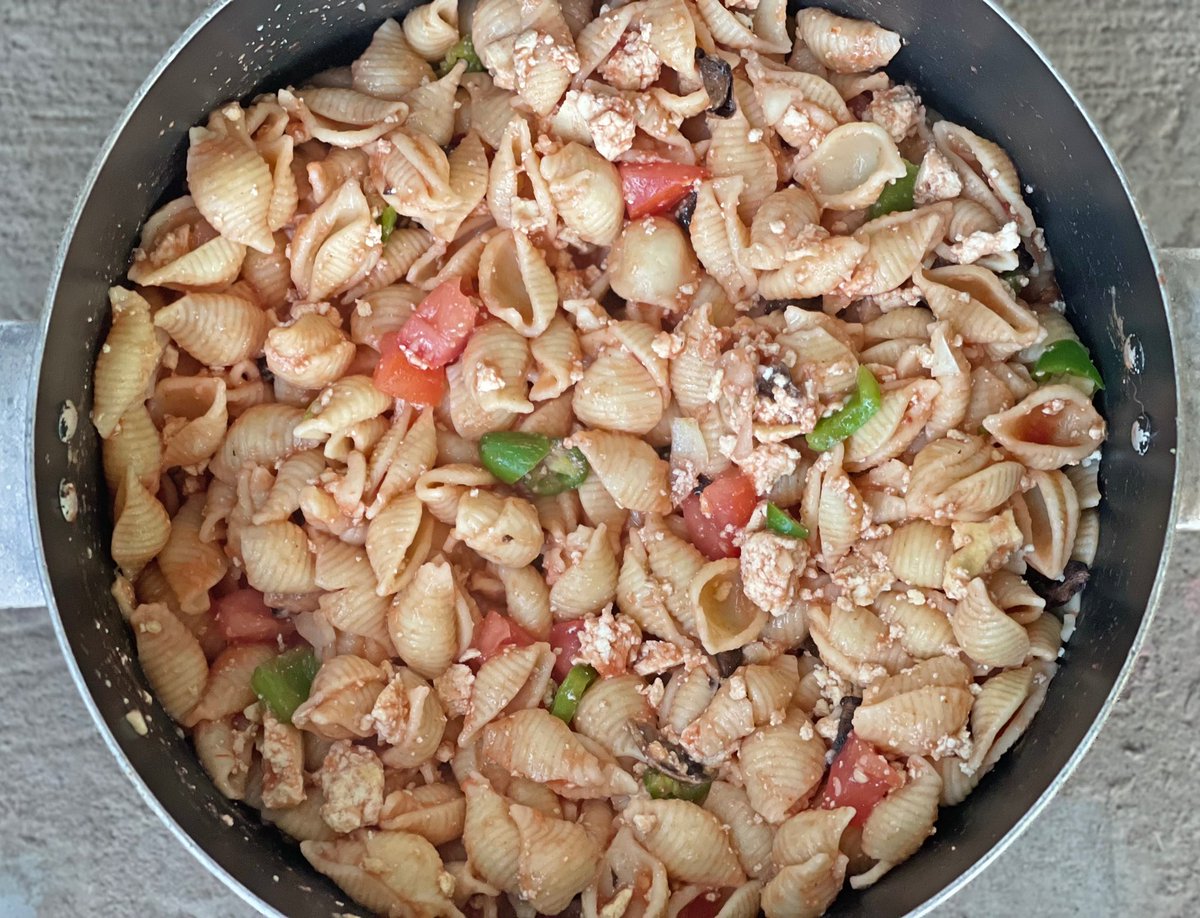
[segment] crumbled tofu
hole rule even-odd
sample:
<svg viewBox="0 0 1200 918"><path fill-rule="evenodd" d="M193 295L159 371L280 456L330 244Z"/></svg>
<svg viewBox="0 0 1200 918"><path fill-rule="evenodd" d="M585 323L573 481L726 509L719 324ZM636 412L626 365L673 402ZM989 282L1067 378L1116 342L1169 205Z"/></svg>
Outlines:
<svg viewBox="0 0 1200 918"><path fill-rule="evenodd" d="M610 320L609 315L595 299L590 297L564 298L562 305L564 310L575 319L576 328L581 332L588 332L597 331L605 327Z"/></svg>
<svg viewBox="0 0 1200 918"><path fill-rule="evenodd" d="M636 132L635 114L632 105L620 96L598 96L586 91L580 91L567 94L574 97L574 105L590 129L594 148L605 158L612 161L631 148Z"/></svg>
<svg viewBox="0 0 1200 918"><path fill-rule="evenodd" d="M597 70L598 75L610 85L623 90L644 90L658 79L661 69L661 61L649 40L650 23L644 22L638 27L629 29L622 35L613 51Z"/></svg>
<svg viewBox="0 0 1200 918"><path fill-rule="evenodd" d="M949 261L960 264L972 264L985 256L1009 253L1017 249L1020 243L1016 222L1008 222L999 230L994 232L976 231L950 245L939 249L939 253Z"/></svg>
<svg viewBox="0 0 1200 918"><path fill-rule="evenodd" d="M126 713L125 718L137 735L145 737L148 733L148 728L145 717L140 710L134 709Z"/></svg>
<svg viewBox="0 0 1200 918"><path fill-rule="evenodd" d="M433 686L449 717L463 716L469 711L475 675L466 664L456 663L451 665L441 674L433 679Z"/></svg>
<svg viewBox="0 0 1200 918"><path fill-rule="evenodd" d="M611 677L628 672L641 643L641 634L637 624L626 616L614 617L610 606L596 616L589 616L584 619L584 626L580 634L580 644L578 653L570 662L592 665L602 677Z"/></svg>
<svg viewBox="0 0 1200 918"><path fill-rule="evenodd" d="M299 730L290 724L278 720L265 706L262 711L263 727L259 748L262 757L263 775L262 797L264 805L271 808L287 808L297 805L305 799L302 738Z"/></svg>
<svg viewBox="0 0 1200 918"><path fill-rule="evenodd" d="M322 819L336 832L345 833L377 823L384 798L384 771L382 763L370 748L340 739L329 750L318 774L325 800L321 808Z"/></svg>
<svg viewBox="0 0 1200 918"><path fill-rule="evenodd" d="M742 544L739 564L745 595L756 605L773 616L781 616L793 609L798 600L800 581L808 560L808 547L805 541L775 534L765 530L750 534Z"/></svg>
<svg viewBox="0 0 1200 918"><path fill-rule="evenodd" d="M863 120L874 122L884 128L895 143L899 143L911 134L925 119L925 111L917 94L906 85L898 85L881 92L875 92L863 115Z"/></svg>
<svg viewBox="0 0 1200 918"><path fill-rule="evenodd" d="M915 179L914 190L914 202L918 205L925 205L958 197L962 191L962 180L947 157L935 148L930 148L924 156Z"/></svg>
<svg viewBox="0 0 1200 918"><path fill-rule="evenodd" d="M800 458L800 452L782 443L765 443L756 447L747 455L736 460L737 464L753 481L756 493L760 495L768 494L780 478L790 474L794 471Z"/></svg>

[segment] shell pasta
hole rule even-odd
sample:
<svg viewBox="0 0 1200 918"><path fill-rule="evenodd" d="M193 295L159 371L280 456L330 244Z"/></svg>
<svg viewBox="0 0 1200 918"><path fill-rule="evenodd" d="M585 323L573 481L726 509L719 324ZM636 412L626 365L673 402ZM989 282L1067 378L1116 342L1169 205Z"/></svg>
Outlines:
<svg viewBox="0 0 1200 918"><path fill-rule="evenodd" d="M1100 454L1107 427L1092 401L1103 381L1067 318L1045 241L1006 151L967 127L929 117L917 89L887 76L903 39L882 26L807 7L789 21L781 0L633 0L598 12L571 0L481 0L465 33L454 0L435 0L379 27L358 60L299 85L224 105L189 133L185 195L148 216L125 279L110 289L111 324L95 365L92 419L102 444L117 598L147 681L219 789L298 841L304 857L365 909L391 916L623 915L820 916L846 887L867 888L921 849L942 807L961 804L1028 727L1054 674L1099 542Z"/></svg>

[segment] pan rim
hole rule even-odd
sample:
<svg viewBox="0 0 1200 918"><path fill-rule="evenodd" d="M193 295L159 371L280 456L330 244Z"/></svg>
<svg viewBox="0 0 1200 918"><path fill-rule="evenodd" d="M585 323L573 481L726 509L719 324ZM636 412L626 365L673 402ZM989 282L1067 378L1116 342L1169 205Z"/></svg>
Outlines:
<svg viewBox="0 0 1200 918"><path fill-rule="evenodd" d="M59 646L74 684L117 765L149 807L190 854L245 903L267 916L285 916L246 886L210 855L179 823L149 787L125 753L91 693L69 640L54 594L42 535L41 516L37 499L35 434L42 365L57 295L79 218L93 194L99 175L138 107L180 53L216 16L239 0L216 0L195 19L167 49L125 106L97 153L78 192L55 255L40 318L25 421L27 501L32 513L32 533L43 594ZM1129 680L1162 597L1166 570L1173 554L1180 507L1181 464L1173 454L1172 492L1161 554L1152 587L1136 633L1117 677L1079 744L1035 802L979 858L907 915L922 916L945 904L974 880L1020 837L1068 781L1090 749ZM1164 304L1168 303L1159 255L1141 208L1115 152L1081 99L1030 34L993 0L979 0L1028 47L1069 98L1103 152L1133 210ZM1181 402L1182 391L1174 357L1179 344L1170 308L1164 309L1172 350L1172 366L1177 404Z"/></svg>

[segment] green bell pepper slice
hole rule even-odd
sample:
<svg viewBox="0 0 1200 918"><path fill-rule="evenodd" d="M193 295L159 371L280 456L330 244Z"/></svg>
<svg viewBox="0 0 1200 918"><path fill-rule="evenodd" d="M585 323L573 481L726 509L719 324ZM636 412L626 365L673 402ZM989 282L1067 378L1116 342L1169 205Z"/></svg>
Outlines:
<svg viewBox="0 0 1200 918"><path fill-rule="evenodd" d="M690 783L682 781L655 769L648 769L643 775L643 785L653 799L681 799L702 805L708 795L712 782Z"/></svg>
<svg viewBox="0 0 1200 918"><path fill-rule="evenodd" d="M857 389L843 408L819 420L813 430L806 435L806 442L811 449L818 452L827 451L856 432L876 414L882 403L882 393L878 383L867 367L859 366L857 378Z"/></svg>
<svg viewBox="0 0 1200 918"><path fill-rule="evenodd" d="M772 502L768 502L766 513L766 527L777 534L794 539L807 539L810 531L802 524Z"/></svg>
<svg viewBox="0 0 1200 918"><path fill-rule="evenodd" d="M467 62L467 72L481 72L485 69L474 47L471 35L467 34L462 37L447 53L445 57L438 67L438 76L443 77L449 73L460 60Z"/></svg>
<svg viewBox="0 0 1200 918"><path fill-rule="evenodd" d="M281 722L290 723L295 709L308 699L312 683L321 665L310 647L298 647L286 651L256 667L251 677L251 687L258 697Z"/></svg>
<svg viewBox="0 0 1200 918"><path fill-rule="evenodd" d="M381 228L381 239L382 243L386 244L397 225L399 214L392 205L388 205L380 215L377 221Z"/></svg>
<svg viewBox="0 0 1200 918"><path fill-rule="evenodd" d="M592 666L585 664L575 664L571 669L556 692L551 707L550 713L569 725L575 716L580 700L589 687L599 678L599 674Z"/></svg>
<svg viewBox="0 0 1200 918"><path fill-rule="evenodd" d="M1085 347L1077 341L1070 339L1063 339L1053 343L1046 348L1036 362L1032 371L1034 378L1040 380L1062 374L1066 374L1088 379L1100 390L1104 389L1104 384L1101 376Z"/></svg>
<svg viewBox="0 0 1200 918"><path fill-rule="evenodd" d="M872 220L890 213L911 211L915 208L914 195L916 178L919 167L904 159L906 171L904 176L893 181L884 187L875 203L869 208L868 217Z"/></svg>
<svg viewBox="0 0 1200 918"><path fill-rule="evenodd" d="M486 432L479 440L480 460L486 469L498 479L507 484L515 484L535 468L549 454L553 444L550 438L540 434L511 431Z"/></svg>

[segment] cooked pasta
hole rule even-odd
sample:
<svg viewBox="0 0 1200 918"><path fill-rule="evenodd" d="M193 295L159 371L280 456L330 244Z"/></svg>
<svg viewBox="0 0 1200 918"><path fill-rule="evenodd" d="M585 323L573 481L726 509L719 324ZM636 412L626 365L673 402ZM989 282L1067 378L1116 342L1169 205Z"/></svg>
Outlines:
<svg viewBox="0 0 1200 918"><path fill-rule="evenodd" d="M95 363L92 420L101 438L118 606L135 634L138 661L162 709L189 734L217 789L300 842L303 856L365 909L388 915L549 914L816 918L846 886L865 888L921 849L942 807L960 804L1022 735L1043 701L1098 544L1105 423L1092 401L1095 377L1042 372L1049 346L1079 347L1015 164L995 142L928 113L917 91L884 71L903 41L893 31L808 6L789 24L783 0L637 0L598 10L576 0L481 0L467 29L453 0L436 0L382 24L353 64L218 110L189 133L185 192L148 217L125 280L110 289L111 324Z"/></svg>

